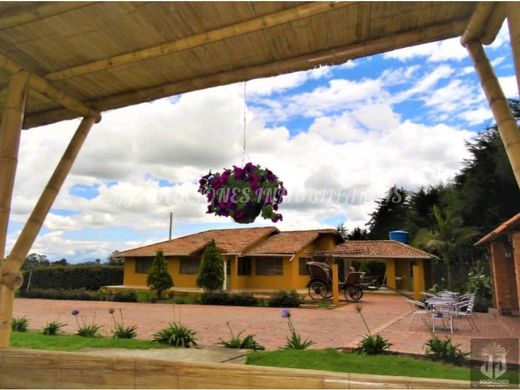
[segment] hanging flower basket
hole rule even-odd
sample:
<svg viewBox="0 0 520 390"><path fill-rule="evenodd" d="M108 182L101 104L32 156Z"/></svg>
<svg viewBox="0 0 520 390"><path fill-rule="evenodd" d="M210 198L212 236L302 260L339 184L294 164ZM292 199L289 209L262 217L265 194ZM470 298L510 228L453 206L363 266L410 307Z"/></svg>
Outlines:
<svg viewBox="0 0 520 390"><path fill-rule="evenodd" d="M210 171L208 175L203 176L199 182L200 186L198 192L206 196L209 203L207 213L232 218L235 222L244 224L251 223L260 215L265 219L270 219L273 223L282 220L282 215L276 212L280 203L287 194L282 182L270 170L248 162L243 168L235 166L231 169L226 169L222 172L213 173Z"/></svg>

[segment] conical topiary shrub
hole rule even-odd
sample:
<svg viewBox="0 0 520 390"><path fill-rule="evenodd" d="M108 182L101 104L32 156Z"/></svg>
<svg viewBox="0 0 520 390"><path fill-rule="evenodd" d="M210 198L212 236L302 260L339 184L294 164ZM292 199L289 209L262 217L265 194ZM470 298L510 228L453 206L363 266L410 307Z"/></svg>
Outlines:
<svg viewBox="0 0 520 390"><path fill-rule="evenodd" d="M167 261L164 256L163 252L161 250L157 251L157 252L153 262L148 271L147 282L147 286L153 290L157 292L157 299L160 299L163 291L168 289L174 286L172 278L168 271L167 266Z"/></svg>
<svg viewBox="0 0 520 390"><path fill-rule="evenodd" d="M202 256L202 262L197 279L197 285L206 290L215 290L222 289L224 280L224 276L223 259L213 239L205 249Z"/></svg>

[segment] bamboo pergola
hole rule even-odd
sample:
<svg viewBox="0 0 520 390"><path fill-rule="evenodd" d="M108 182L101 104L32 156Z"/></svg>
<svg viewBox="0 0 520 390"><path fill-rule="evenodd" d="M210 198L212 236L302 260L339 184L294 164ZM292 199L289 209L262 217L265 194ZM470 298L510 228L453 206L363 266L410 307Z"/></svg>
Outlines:
<svg viewBox="0 0 520 390"><path fill-rule="evenodd" d="M0 2L0 98L1 114L0 139L0 348L8 347L14 292L22 280L20 269L92 126L101 120L101 112L181 93L226 84L344 62L348 60L424 43L458 36L471 56L496 120L517 180L520 186L520 134L482 45L492 43L506 16L509 24L517 78L520 72L520 8L517 3L483 2L348 2L54 2ZM83 118L10 253L5 257L6 235L18 156L21 130L79 117Z"/></svg>

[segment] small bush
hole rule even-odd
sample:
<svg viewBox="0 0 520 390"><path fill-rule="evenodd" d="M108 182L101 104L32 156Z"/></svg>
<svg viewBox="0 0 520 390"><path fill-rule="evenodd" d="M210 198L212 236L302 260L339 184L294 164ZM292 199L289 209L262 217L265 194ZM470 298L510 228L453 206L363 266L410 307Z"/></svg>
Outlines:
<svg viewBox="0 0 520 390"><path fill-rule="evenodd" d="M287 318L288 322L288 326L290 330L291 336L286 338L286 344L284 348L285 349L305 350L309 347L315 343L310 340L302 340L301 336L297 333L291 319L291 313L289 309L283 309L281 313L282 318Z"/></svg>
<svg viewBox="0 0 520 390"><path fill-rule="evenodd" d="M42 332L45 336L46 335L54 336L59 334L61 329L67 325L68 324L64 324L57 321L51 321L53 322L49 322L43 327Z"/></svg>
<svg viewBox="0 0 520 390"><path fill-rule="evenodd" d="M12 331L21 332L26 332L28 327L28 321L26 317L13 317L11 321L11 327Z"/></svg>
<svg viewBox="0 0 520 390"><path fill-rule="evenodd" d="M110 298L111 301L118 302L137 302L137 293L134 291L129 291L127 292L118 292L113 294Z"/></svg>
<svg viewBox="0 0 520 390"><path fill-rule="evenodd" d="M89 337L91 338L100 336L100 332L101 326L96 324L86 324L79 326L79 327L76 333L76 335L83 337Z"/></svg>
<svg viewBox="0 0 520 390"><path fill-rule="evenodd" d="M202 255L202 261L197 279L197 285L206 290L217 290L222 288L224 280L224 275L223 260L214 240L212 240L205 249Z"/></svg>
<svg viewBox="0 0 520 390"><path fill-rule="evenodd" d="M268 305L271 307L299 307L303 301L294 289L289 292L282 290L274 294L268 301Z"/></svg>
<svg viewBox="0 0 520 390"><path fill-rule="evenodd" d="M246 349L259 350L264 350L265 347L257 343L255 339L254 340L254 335L248 335L242 339L241 335L245 332L242 331L235 335L228 321L226 324L230 331L231 338L227 341L221 339L219 343L227 348Z"/></svg>
<svg viewBox="0 0 520 390"><path fill-rule="evenodd" d="M196 345L196 332L192 330L183 324L179 322L172 322L165 328L161 330L153 335L153 341L158 343L165 344L175 347L181 347L188 348Z"/></svg>
<svg viewBox="0 0 520 390"><path fill-rule="evenodd" d="M357 349L356 350L357 352L370 355L374 355L381 354L390 348L392 344L388 342L388 341L378 334L374 335L367 335L361 340Z"/></svg>
<svg viewBox="0 0 520 390"><path fill-rule="evenodd" d="M434 334L431 339L426 342L425 346L426 351L426 355L431 359L437 361L459 365L463 365L465 361L465 357L469 354L464 352L459 348L460 344L453 345L451 338L448 337L444 339L441 339Z"/></svg>
<svg viewBox="0 0 520 390"><path fill-rule="evenodd" d="M205 291L201 296L201 303L207 305L231 305L231 300L230 295L227 291L219 290L212 291Z"/></svg>
<svg viewBox="0 0 520 390"><path fill-rule="evenodd" d="M111 314L114 324L114 329L112 333L113 338L126 339L131 339L136 337L136 333L137 325L125 326L124 321L124 317L123 310L119 308L120 323L116 318L114 309L109 309L109 313Z"/></svg>
<svg viewBox="0 0 520 390"><path fill-rule="evenodd" d="M162 292L174 286L173 280L168 270L168 262L164 256L163 251L159 250L156 255L148 271L147 280L147 285L150 289L155 291L157 295L157 299L161 299Z"/></svg>
<svg viewBox="0 0 520 390"><path fill-rule="evenodd" d="M232 294L230 297L232 304L236 306L257 306L259 303L258 299L253 296L252 294L248 293L235 293L237 294Z"/></svg>

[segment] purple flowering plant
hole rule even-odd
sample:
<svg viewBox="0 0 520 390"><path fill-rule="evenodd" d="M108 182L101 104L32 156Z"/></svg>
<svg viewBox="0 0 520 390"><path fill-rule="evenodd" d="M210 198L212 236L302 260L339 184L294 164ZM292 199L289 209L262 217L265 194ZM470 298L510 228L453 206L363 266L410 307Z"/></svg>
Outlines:
<svg viewBox="0 0 520 390"><path fill-rule="evenodd" d="M209 204L207 213L219 216L230 217L237 223L252 223L260 215L265 219L270 219L273 223L282 220L282 214L277 213L279 205L283 201L283 197L287 195L287 191L277 176L270 170L249 162L243 167L234 166L230 169L225 169L221 172L212 173L211 171L200 179L198 192L205 195Z"/></svg>

